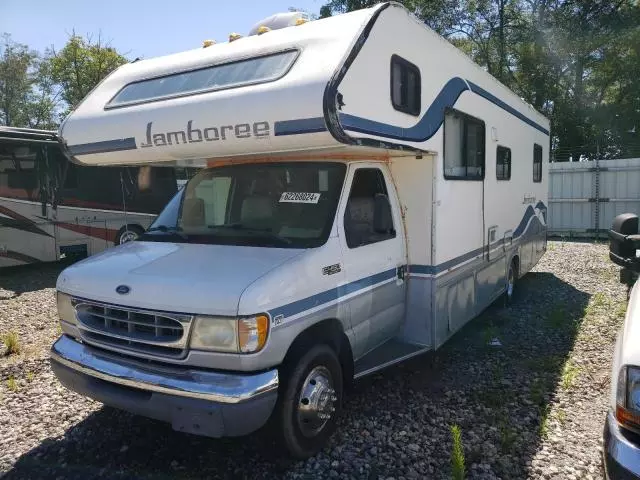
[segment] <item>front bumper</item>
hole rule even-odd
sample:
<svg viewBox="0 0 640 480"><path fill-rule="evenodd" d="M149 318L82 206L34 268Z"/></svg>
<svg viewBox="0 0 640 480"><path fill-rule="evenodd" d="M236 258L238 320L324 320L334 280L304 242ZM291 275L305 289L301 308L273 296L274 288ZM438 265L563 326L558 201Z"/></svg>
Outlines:
<svg viewBox="0 0 640 480"><path fill-rule="evenodd" d="M240 374L165 365L140 361L94 348L63 335L53 345L50 353L52 369L62 384L70 389L108 405L137 414L171 423L175 430L215 437L245 435L263 426L271 414L277 399L278 373L276 369L254 374Z"/></svg>
<svg viewBox="0 0 640 480"><path fill-rule="evenodd" d="M604 458L606 478L614 480L640 480L640 444L633 443L621 429L617 421L611 412L609 412L607 418L604 430Z"/></svg>

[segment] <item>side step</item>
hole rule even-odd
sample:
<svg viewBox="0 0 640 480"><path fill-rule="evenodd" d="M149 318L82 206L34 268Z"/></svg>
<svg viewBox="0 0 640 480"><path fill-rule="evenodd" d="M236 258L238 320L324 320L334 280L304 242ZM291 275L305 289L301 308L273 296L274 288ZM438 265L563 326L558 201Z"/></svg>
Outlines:
<svg viewBox="0 0 640 480"><path fill-rule="evenodd" d="M356 361L354 367L354 378L359 378L412 357L429 351L432 347L407 343L397 339L391 339L368 353L363 357Z"/></svg>

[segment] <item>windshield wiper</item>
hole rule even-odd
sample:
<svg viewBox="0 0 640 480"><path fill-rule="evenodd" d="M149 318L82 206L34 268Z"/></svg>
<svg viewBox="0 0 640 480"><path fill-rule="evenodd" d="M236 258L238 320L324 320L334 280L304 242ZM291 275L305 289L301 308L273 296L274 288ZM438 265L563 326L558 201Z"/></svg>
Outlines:
<svg viewBox="0 0 640 480"><path fill-rule="evenodd" d="M157 231L168 234L177 236L185 241L188 238L186 234L182 233L183 230L182 227L176 226L159 225L148 229L144 234Z"/></svg>
<svg viewBox="0 0 640 480"><path fill-rule="evenodd" d="M176 226L158 225L160 226L153 227L148 229L147 232L157 231L168 232L179 232L183 231L182 227Z"/></svg>
<svg viewBox="0 0 640 480"><path fill-rule="evenodd" d="M232 223L234 224L216 225L208 225L208 228L213 229L227 229L240 230L244 232L248 232L274 240L278 241L287 245L291 245L293 242L289 239L275 233L269 228L259 228L251 227L244 225L240 223Z"/></svg>

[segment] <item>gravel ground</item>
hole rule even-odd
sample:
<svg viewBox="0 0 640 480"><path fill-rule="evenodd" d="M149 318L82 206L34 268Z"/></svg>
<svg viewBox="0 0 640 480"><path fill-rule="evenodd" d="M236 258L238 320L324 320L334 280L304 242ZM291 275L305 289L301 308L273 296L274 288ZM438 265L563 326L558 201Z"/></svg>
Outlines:
<svg viewBox="0 0 640 480"><path fill-rule="evenodd" d="M0 359L0 472L11 478L364 478L375 479L450 478L451 424L461 427L468 478L601 479L601 437L609 390L609 371L614 341L625 311L625 289L617 281L617 270L608 259L606 245L550 242L548 251L534 271L518 283L518 299L510 308L498 303L468 325L437 352L418 357L359 382L348 396L338 432L324 452L305 462L289 461L264 432L240 439L214 440L173 432L168 425L107 408L64 389L57 382L47 363L47 350L58 333L55 311L54 284L61 267L49 266L0 274L0 333L18 331L23 352ZM501 346L488 345L493 338L499 338Z"/></svg>

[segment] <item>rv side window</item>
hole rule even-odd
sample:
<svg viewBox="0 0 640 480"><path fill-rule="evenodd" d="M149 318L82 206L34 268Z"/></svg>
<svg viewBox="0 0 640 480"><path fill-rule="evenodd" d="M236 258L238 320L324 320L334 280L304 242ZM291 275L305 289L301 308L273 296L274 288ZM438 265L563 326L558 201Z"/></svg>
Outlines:
<svg viewBox="0 0 640 480"><path fill-rule="evenodd" d="M539 144L534 144L533 167L533 181L537 183L542 182L542 159L543 153L542 148Z"/></svg>
<svg viewBox="0 0 640 480"><path fill-rule="evenodd" d="M511 174L511 151L508 147L498 146L496 156L496 176L497 180L510 180Z"/></svg>
<svg viewBox="0 0 640 480"><path fill-rule="evenodd" d="M24 199L35 200L37 196L38 180L38 172L37 168L38 156L37 152L33 147L20 145L11 144L9 145L0 147L0 194L10 198L20 198Z"/></svg>
<svg viewBox="0 0 640 480"><path fill-rule="evenodd" d="M398 56L394 55L391 60L391 96L393 106L396 110L416 116L420 115L421 105L421 80L420 71L417 66Z"/></svg>
<svg viewBox="0 0 640 480"><path fill-rule="evenodd" d="M384 176L378 168L362 168L355 172L351 189L345 212L344 223L346 241L349 248L354 248L390 239L396 237Z"/></svg>
<svg viewBox="0 0 640 480"><path fill-rule="evenodd" d="M444 173L445 179L471 180L482 180L484 176L485 156L485 125L482 121L457 111L451 110L445 114L444 139Z"/></svg>

